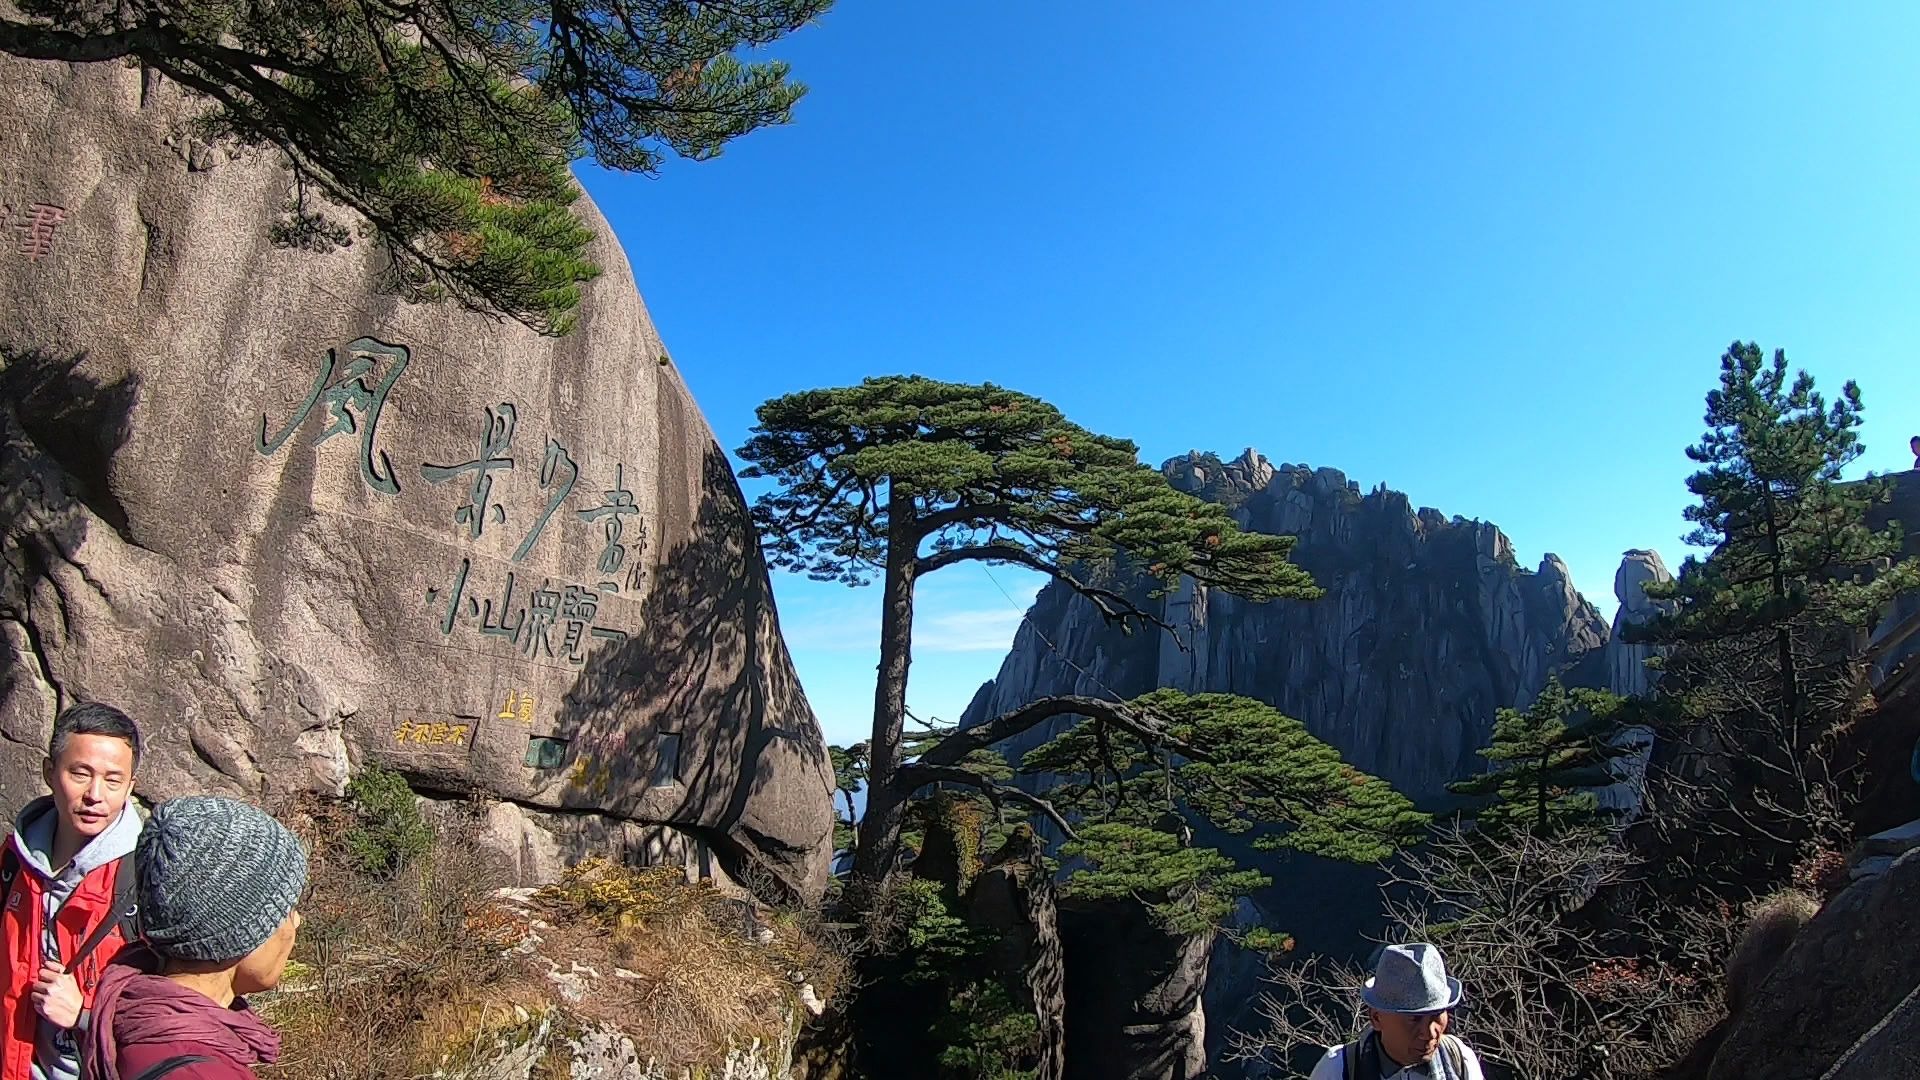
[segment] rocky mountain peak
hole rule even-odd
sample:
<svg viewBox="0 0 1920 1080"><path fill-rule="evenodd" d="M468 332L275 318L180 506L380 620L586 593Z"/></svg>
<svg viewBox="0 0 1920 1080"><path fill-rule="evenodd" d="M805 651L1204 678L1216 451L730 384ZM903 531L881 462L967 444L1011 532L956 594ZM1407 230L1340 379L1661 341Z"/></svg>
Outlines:
<svg viewBox="0 0 1920 1080"><path fill-rule="evenodd" d="M1443 514L1383 485L1365 493L1339 469L1271 461L1249 448L1230 462L1200 450L1166 461L1161 470L1175 486L1231 508L1243 529L1298 536L1295 558L1328 592L1319 602L1254 604L1188 582L1158 602L1158 614L1180 629L1176 640L1121 634L1064 589L1044 589L1028 618L1041 632L1020 634L997 679L983 688L966 714L974 723L1051 693L1113 691L1127 696L1160 686L1242 693L1276 704L1356 762L1417 796L1439 796L1447 782L1476 769L1497 708L1525 705L1554 671L1591 686L1605 683L1601 657L1610 633L1598 610L1580 595L1563 560L1548 553L1534 571L1520 567L1509 538L1494 524ZM1035 744L1056 732L1034 732Z"/></svg>

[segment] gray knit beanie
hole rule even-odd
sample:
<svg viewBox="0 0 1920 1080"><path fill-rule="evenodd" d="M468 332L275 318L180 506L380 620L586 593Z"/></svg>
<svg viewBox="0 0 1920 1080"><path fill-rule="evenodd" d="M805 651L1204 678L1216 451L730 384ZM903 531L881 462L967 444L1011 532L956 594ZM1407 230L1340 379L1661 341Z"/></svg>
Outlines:
<svg viewBox="0 0 1920 1080"><path fill-rule="evenodd" d="M267 813L242 801L210 796L191 796L165 801L155 809L143 827L135 853L139 882L139 923L146 940L160 955L177 960L223 962L244 958L270 938L298 902L306 884L307 854L293 833Z"/></svg>

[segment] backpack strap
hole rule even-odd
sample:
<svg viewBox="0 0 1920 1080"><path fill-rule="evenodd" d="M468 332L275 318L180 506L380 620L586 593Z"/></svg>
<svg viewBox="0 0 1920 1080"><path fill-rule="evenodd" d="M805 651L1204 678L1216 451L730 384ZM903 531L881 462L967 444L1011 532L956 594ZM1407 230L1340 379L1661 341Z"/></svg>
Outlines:
<svg viewBox="0 0 1920 1080"><path fill-rule="evenodd" d="M1345 1080L1376 1080L1380 1073L1377 1043L1371 1031L1345 1046L1342 1056Z"/></svg>
<svg viewBox="0 0 1920 1080"><path fill-rule="evenodd" d="M117 927L121 929L123 940L129 943L137 940L137 896L138 876L132 859L126 855L115 859L115 881L111 909L80 944L72 956L65 961L64 966L70 972L77 972L81 964L102 944L109 933Z"/></svg>
<svg viewBox="0 0 1920 1080"><path fill-rule="evenodd" d="M0 912L5 912L7 904L12 903L21 865L19 853L12 834L8 834L4 841L4 850L0 852Z"/></svg>
<svg viewBox="0 0 1920 1080"><path fill-rule="evenodd" d="M204 1063L213 1059L203 1056L188 1055L171 1058L158 1063L136 1076L131 1080L157 1080L189 1065Z"/></svg>

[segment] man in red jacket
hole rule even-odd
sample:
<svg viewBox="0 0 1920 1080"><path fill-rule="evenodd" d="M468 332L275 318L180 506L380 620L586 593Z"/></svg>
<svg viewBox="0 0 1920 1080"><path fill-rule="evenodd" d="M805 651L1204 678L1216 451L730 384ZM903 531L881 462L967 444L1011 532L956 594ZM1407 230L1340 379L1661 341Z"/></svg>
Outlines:
<svg viewBox="0 0 1920 1080"><path fill-rule="evenodd" d="M0 1019L0 1076L8 1080L78 1080L78 1035L103 970L127 940L121 916L132 895L134 872L127 857L134 849L142 826L138 810L129 801L141 752L137 726L124 712L101 703L73 705L56 716L43 776L52 794L35 800L21 811L0 859Z"/></svg>

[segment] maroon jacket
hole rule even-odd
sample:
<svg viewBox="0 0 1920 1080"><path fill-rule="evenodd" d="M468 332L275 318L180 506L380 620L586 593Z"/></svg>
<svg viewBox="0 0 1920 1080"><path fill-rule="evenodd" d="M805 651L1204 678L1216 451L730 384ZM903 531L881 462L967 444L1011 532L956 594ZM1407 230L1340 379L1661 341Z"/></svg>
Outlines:
<svg viewBox="0 0 1920 1080"><path fill-rule="evenodd" d="M137 947L120 956L102 978L98 987L89 1030L82 1047L83 1074L95 1080L138 1080L146 1071L178 1057L201 1058L166 1073L166 1080L256 1080L253 1064L270 1064L278 1058L280 1037L240 1000L227 1009L206 996L152 973L157 967L151 953Z"/></svg>

